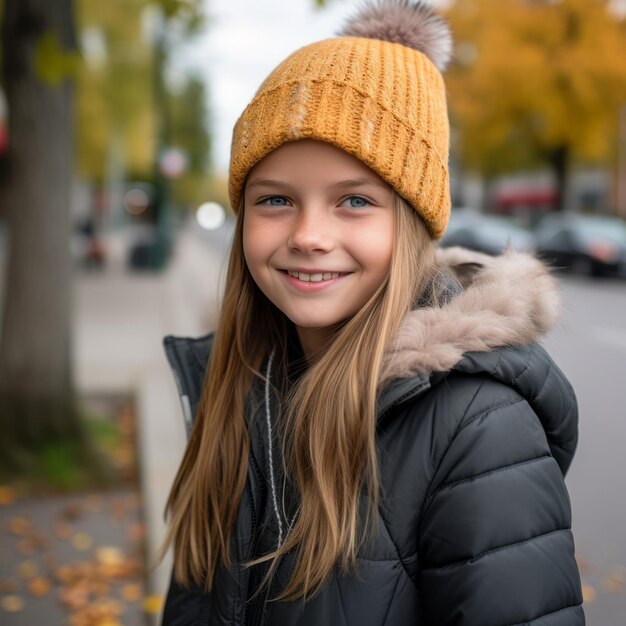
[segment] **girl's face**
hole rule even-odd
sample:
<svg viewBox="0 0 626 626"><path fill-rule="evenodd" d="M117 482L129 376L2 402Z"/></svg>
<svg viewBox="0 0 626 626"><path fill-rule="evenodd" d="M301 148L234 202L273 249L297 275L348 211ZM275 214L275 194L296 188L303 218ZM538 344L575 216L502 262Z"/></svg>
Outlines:
<svg viewBox="0 0 626 626"><path fill-rule="evenodd" d="M248 176L244 197L243 245L245 258L252 277L265 296L294 323L304 347L306 335L312 336L354 315L381 285L389 271L394 235L393 193L391 187L358 159L329 144L311 140L302 140L284 144L257 163Z"/></svg>

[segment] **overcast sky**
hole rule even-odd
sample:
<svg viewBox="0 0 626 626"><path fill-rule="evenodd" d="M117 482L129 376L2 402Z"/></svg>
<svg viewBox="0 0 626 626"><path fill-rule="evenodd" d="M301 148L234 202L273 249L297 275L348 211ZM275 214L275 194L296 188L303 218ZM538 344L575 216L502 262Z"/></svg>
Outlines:
<svg viewBox="0 0 626 626"><path fill-rule="evenodd" d="M211 124L214 140L213 161L217 169L223 173L227 171L232 130L235 122L267 74L292 52L303 45L333 36L343 25L346 18L353 15L360 4L358 0L329 0L325 9L316 9L312 0L205 0L209 24L206 34L180 52L186 66L200 73L206 80L210 94ZM437 0L431 2L437 6Z"/></svg>
<svg viewBox="0 0 626 626"><path fill-rule="evenodd" d="M308 43L329 37L341 26L346 16L354 12L355 2L350 0L332 0L324 10L315 9L313 0L206 0L206 12L210 18L206 34L184 49L184 64L202 75L207 83L210 97L211 125L214 140L213 161L217 169L225 173L228 167L231 134L235 122L267 74L291 52Z"/></svg>

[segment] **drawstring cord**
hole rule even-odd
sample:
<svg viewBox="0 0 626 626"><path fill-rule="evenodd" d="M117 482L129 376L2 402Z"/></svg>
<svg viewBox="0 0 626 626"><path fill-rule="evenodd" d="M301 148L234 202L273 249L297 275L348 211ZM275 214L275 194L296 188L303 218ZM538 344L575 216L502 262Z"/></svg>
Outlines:
<svg viewBox="0 0 626 626"><path fill-rule="evenodd" d="M272 350L268 360L265 379L265 405L266 421L268 432L268 456L270 479L270 484L272 495L272 502L274 510L278 523L278 549L283 543L283 520L279 510L275 476L274 472L273 449L273 432L271 416L270 393L270 387L271 371L275 350ZM286 476L283 481L283 486L281 502L285 521L288 525L287 532L291 530L300 509L299 505L290 522L285 511L285 490Z"/></svg>
<svg viewBox="0 0 626 626"><path fill-rule="evenodd" d="M270 476L270 483L272 495L272 501L274 509L278 522L278 548L283 544L283 529L282 518L279 511L277 498L274 472L273 453L273 432L271 420L270 401L270 385L271 369L275 351L273 349L268 360L265 381L265 397L266 419L268 434L268 456Z"/></svg>

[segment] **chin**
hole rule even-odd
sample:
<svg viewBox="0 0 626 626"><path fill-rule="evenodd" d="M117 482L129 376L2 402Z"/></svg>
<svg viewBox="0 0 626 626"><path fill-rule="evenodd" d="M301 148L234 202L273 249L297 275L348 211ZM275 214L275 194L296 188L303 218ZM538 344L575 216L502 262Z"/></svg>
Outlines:
<svg viewBox="0 0 626 626"><path fill-rule="evenodd" d="M336 316L314 316L303 314L299 315L297 314L287 315L296 327L308 330L322 329L334 326L344 319Z"/></svg>
<svg viewBox="0 0 626 626"><path fill-rule="evenodd" d="M334 326L337 322L333 320L332 321L322 320L313 320L309 318L304 319L293 317L291 320L295 326L304 330L312 330L323 329L329 327Z"/></svg>

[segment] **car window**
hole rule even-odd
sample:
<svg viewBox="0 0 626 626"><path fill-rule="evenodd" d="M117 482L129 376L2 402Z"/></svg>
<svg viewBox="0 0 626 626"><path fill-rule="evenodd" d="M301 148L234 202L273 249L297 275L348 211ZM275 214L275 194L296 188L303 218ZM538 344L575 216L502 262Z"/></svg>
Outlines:
<svg viewBox="0 0 626 626"><path fill-rule="evenodd" d="M606 239L626 246L626 225L619 221L599 218L581 221L576 224L575 231L578 238L585 243L589 243L598 239Z"/></svg>
<svg viewBox="0 0 626 626"><path fill-rule="evenodd" d="M562 227L555 224L549 224L551 225L542 226L540 231L537 234L538 244L543 245L547 244L553 237L562 231Z"/></svg>
<svg viewBox="0 0 626 626"><path fill-rule="evenodd" d="M566 229L556 229L550 233L544 233L539 244L542 248L557 249L569 244L570 240L570 235Z"/></svg>

